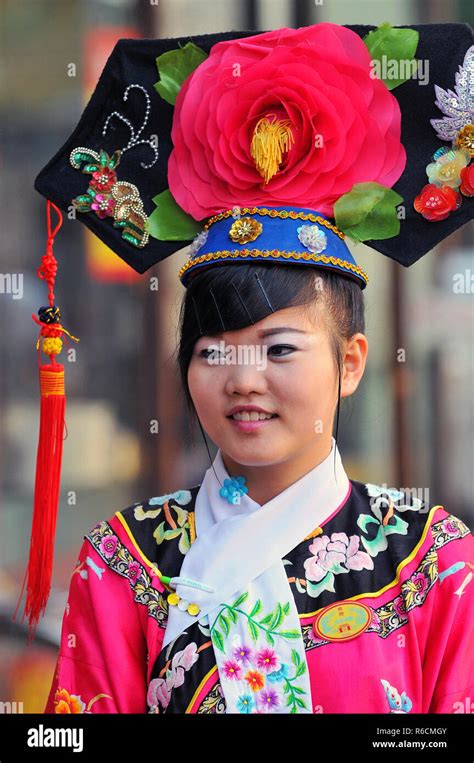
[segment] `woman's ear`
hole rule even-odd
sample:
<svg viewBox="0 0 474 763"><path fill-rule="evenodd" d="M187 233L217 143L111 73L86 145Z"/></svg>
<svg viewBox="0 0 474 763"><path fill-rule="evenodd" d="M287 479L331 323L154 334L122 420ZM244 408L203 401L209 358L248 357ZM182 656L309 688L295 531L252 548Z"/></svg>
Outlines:
<svg viewBox="0 0 474 763"><path fill-rule="evenodd" d="M347 341L345 353L343 360L343 372L341 380L341 398L349 396L355 392L364 373L368 350L368 341L366 336L361 333L356 333Z"/></svg>

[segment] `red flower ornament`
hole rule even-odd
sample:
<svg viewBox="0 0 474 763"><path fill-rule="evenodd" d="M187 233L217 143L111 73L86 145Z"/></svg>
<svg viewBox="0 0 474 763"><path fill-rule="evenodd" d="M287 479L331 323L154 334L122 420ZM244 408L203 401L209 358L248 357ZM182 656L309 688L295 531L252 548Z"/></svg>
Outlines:
<svg viewBox="0 0 474 763"><path fill-rule="evenodd" d="M398 102L382 81L373 75L370 54L364 42L355 32L336 24L322 23L306 28L277 30L237 40L222 41L213 46L208 57L184 80L176 99L172 130L173 149L168 164L169 188L178 205L197 221L237 205L292 205L312 208L333 217L333 204L357 183L372 181L390 187L399 179L406 165L406 153L400 141L401 114Z"/></svg>
<svg viewBox="0 0 474 763"><path fill-rule="evenodd" d="M420 213L423 217L429 221L434 222L442 220L448 217L450 213L458 209L462 202L461 195L451 187L447 186L440 187L433 184L427 184L423 188L419 196L415 197L414 204L415 210Z"/></svg>

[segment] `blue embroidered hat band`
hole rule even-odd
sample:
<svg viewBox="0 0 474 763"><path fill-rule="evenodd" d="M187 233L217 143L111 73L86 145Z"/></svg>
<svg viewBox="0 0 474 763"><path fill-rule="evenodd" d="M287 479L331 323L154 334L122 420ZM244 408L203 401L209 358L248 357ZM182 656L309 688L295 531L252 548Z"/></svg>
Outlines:
<svg viewBox="0 0 474 763"><path fill-rule="evenodd" d="M276 264L287 264L308 265L331 270L355 280L363 290L368 282L368 276L356 263L345 241L345 235L325 216L312 209L289 206L267 207L235 207L210 218L192 243L188 260L179 272L179 277L184 286L188 286L191 276L204 268L215 265L259 261Z"/></svg>

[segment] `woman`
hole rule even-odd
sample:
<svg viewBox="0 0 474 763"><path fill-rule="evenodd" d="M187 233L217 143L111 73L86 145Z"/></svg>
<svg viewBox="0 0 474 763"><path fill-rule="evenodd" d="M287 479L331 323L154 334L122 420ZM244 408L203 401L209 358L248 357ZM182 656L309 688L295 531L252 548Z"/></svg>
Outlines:
<svg viewBox="0 0 474 763"><path fill-rule="evenodd" d="M179 364L190 406L219 450L202 483L128 507L92 529L83 544L71 582L57 671L46 712L108 712L199 713L226 712L226 696L234 712L307 712L322 713L455 712L464 705L474 673L470 642L473 590L464 577L474 567L473 538L465 524L440 506L428 506L395 490L348 479L332 435L333 421L340 397L352 395L362 378L367 356L362 291L356 283L332 273L287 267L239 266L237 286L250 312L261 313L266 296L274 309L256 323L240 327L238 297L226 306L224 333L210 299L198 315L208 331L200 337L192 303L210 292L222 294L236 274L230 265L197 276L183 303ZM207 533L214 524L220 526L203 555L222 549L218 577L232 578L233 608L221 605L205 623L196 620L164 646L169 613L178 611L169 578L183 576L183 562L200 532ZM207 358L216 333L221 333L227 348L264 345L266 364L210 364ZM288 584L279 588L280 614L269 592L256 585L255 573L278 558L281 542L286 551L279 562ZM294 599L304 650L298 651L298 639L286 639L290 646L282 659L279 632L292 631L283 607ZM244 475L248 490L237 504L229 503L218 492L230 476ZM260 423L231 420L229 412L252 404L275 416ZM266 517L257 526L258 512L285 496L282 533ZM227 539L223 529L226 517L242 518L243 508L247 522ZM193 579L206 583L214 576L201 558L193 570ZM198 589L181 586L181 600L192 606ZM203 496L210 496L211 511L202 518ZM238 605L240 580L248 596ZM295 544L287 536L305 532ZM305 519L315 524L306 533Z"/></svg>
<svg viewBox="0 0 474 763"><path fill-rule="evenodd" d="M451 152L437 151L426 182L420 157L438 146L428 130L434 96L402 76L400 100L408 112L401 144L401 106L385 82L373 76L371 51L390 40L387 29L371 30L320 23L306 29L284 29L241 39L242 32L198 39L202 49L190 51L186 41L121 41L113 53L77 130L36 180L36 188L66 209L71 198L81 220L140 273L194 236L189 258L178 274L187 291L182 306L178 362L189 410L219 449L201 483L136 503L97 524L86 536L71 581L56 672L46 712L179 713L463 713L474 684L474 663L471 652L474 549L469 527L442 506L427 504L397 488L352 480L347 476L336 444L340 400L358 389L368 354L362 294L368 279L345 244L348 235L408 266L473 215L469 203L470 163L467 108L458 119ZM410 49L415 38L450 87L453 60L459 64L473 40L466 25L450 25L451 46L441 25L400 31ZM150 139L140 137L149 119L162 153L159 167L170 187L156 196L156 174L146 174L159 157ZM124 152L152 147L155 160L145 165ZM391 189L394 184L408 202L408 219L401 225L401 196ZM119 112L120 100L135 103L127 118ZM92 176L86 193L83 174ZM164 99L159 110L151 95ZM145 97L146 115L138 127ZM387 53L395 62L398 46ZM119 130L130 130L128 144Z"/></svg>

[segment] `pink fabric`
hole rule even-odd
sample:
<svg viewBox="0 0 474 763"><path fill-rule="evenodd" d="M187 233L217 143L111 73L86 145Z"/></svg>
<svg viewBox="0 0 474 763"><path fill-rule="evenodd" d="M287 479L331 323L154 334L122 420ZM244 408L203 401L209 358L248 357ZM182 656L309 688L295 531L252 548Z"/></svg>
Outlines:
<svg viewBox="0 0 474 763"><path fill-rule="evenodd" d="M409 622L384 637L370 631L343 643L325 643L307 651L315 713L382 713L399 712L426 713L472 713L474 698L473 614L474 610L474 538L470 533L432 550L428 560L440 574L421 605L409 609ZM148 612L147 606L136 602L129 579L106 566L89 541L85 540L80 550L79 563L71 578L68 602L63 620L61 642L56 670L45 712L148 713L147 692L151 670L161 649L165 629ZM391 601L403 612L406 599L398 598L401 590L416 597L426 584L426 579L416 572L434 542L429 530L421 544L398 571L399 578L383 590L353 598L375 610ZM154 587L162 591L163 587L131 540L120 521L115 516L108 521L114 532L141 566L146 568ZM217 670L211 673L189 711L197 712L200 702L218 679ZM449 514L441 507L433 512L431 526L444 520L449 533ZM311 617L301 617L302 628L315 620Z"/></svg>

